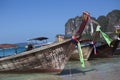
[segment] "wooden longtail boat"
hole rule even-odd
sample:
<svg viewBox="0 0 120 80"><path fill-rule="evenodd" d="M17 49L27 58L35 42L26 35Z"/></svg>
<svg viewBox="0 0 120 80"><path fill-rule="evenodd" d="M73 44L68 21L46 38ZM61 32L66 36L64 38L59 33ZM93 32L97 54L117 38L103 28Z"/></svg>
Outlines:
<svg viewBox="0 0 120 80"><path fill-rule="evenodd" d="M111 47L106 43L107 44L102 44L98 46L96 46L96 53L95 55L93 50L91 54L89 58L89 59L98 58L108 58L112 57L112 53L111 55L113 47Z"/></svg>
<svg viewBox="0 0 120 80"><path fill-rule="evenodd" d="M95 58L108 58L112 57L112 53L113 47L111 47L106 43L107 44L102 44L98 46L96 46L96 54L94 53L94 49L92 45L83 45L82 48L84 60L89 60ZM69 59L74 60L79 60L79 54L77 49L76 49L71 56L71 58ZM119 53L117 51L114 53ZM120 52L120 51L119 50L119 52Z"/></svg>
<svg viewBox="0 0 120 80"><path fill-rule="evenodd" d="M83 54L84 60L88 60L93 50L93 45L92 45L90 40L82 40L84 41L80 41ZM80 58L79 59L79 54L77 48L76 48L72 54L70 58L70 60L79 60Z"/></svg>
<svg viewBox="0 0 120 80"><path fill-rule="evenodd" d="M113 41L110 43L110 47L107 43L103 43L102 41L102 44L98 46L96 46L96 50L97 54L95 56L95 53L94 55L92 51L92 55L91 53L90 58L105 58L114 57L112 56L120 53L119 47L119 43L120 39L119 41L120 36L119 34L118 39L111 40ZM99 34L99 31L98 33L97 31L95 39Z"/></svg>
<svg viewBox="0 0 120 80"><path fill-rule="evenodd" d="M116 47L115 51L114 48L113 50L114 46L112 47L111 47L106 43L100 43L100 44L96 46L96 54L94 53L94 49L92 43L91 45L89 40L88 42L87 40L88 44L84 45L83 46L82 43L87 43L85 42L87 41L82 41L84 42L81 42L81 44L82 47L80 48L82 48L84 60L89 60L95 58L110 58L114 56L112 55L120 55L120 46ZM79 54L77 49L76 48L72 54L70 59L73 60L79 60ZM114 44L115 39L113 42Z"/></svg>
<svg viewBox="0 0 120 80"><path fill-rule="evenodd" d="M71 55L72 52L74 51L75 47L71 42L71 39L68 39L64 41L59 43L55 43L44 46L40 48L38 48L28 51L18 54L6 57L0 58L0 72L46 72L59 73L63 70L66 63L69 59Z"/></svg>
<svg viewBox="0 0 120 80"><path fill-rule="evenodd" d="M102 43L101 45L97 46L96 45L96 50L97 54L95 55L93 51L92 52L90 56L90 59L95 58L110 58L114 56L112 55L120 55L120 46L118 41L117 44L119 45L115 46L114 44L116 43L116 40L113 40L111 44L111 46L110 46L106 43Z"/></svg>
<svg viewBox="0 0 120 80"><path fill-rule="evenodd" d="M38 48L28 51L18 54L6 57L0 58L0 72L52 72L59 73L63 70L66 63L69 59L71 55L75 49L75 45L71 42L71 39L67 39L62 42L51 44L44 46L40 48ZM83 20L81 25L79 29L76 34L78 36L77 39L80 38L81 34L83 31L90 17L88 13L84 12L83 15Z"/></svg>
<svg viewBox="0 0 120 80"><path fill-rule="evenodd" d="M79 40L74 39L75 42L80 41L80 44L85 44L81 46L83 54L84 59L87 60L88 60L89 57L93 49L93 46L91 44L91 40L81 40L77 39ZM90 19L90 17L89 13L85 12L83 12L82 21L82 22L78 30L75 35L76 37L76 35L80 35L80 37L83 31L84 31L85 27L88 23ZM80 58L79 54L77 49L76 48L72 54L71 59L72 60L79 60ZM86 45L86 43L87 43L87 44Z"/></svg>

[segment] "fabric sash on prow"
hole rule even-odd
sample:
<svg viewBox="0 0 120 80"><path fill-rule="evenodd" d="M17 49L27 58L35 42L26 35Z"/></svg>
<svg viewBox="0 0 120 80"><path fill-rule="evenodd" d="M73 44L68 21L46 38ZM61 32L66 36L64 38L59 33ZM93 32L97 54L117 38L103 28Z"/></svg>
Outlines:
<svg viewBox="0 0 120 80"><path fill-rule="evenodd" d="M110 45L112 41L112 39L99 28L102 26L98 25L96 31L99 31L109 46L110 46Z"/></svg>
<svg viewBox="0 0 120 80"><path fill-rule="evenodd" d="M85 29L86 23L87 25L89 18L90 20L90 16L89 13L85 12L83 12L82 21L82 25L81 23L80 27L76 33L76 37L77 36L81 37L81 35L84 29ZM85 66L83 54L79 40L77 40L77 44L78 48L79 56L81 64L81 65L84 69Z"/></svg>
<svg viewBox="0 0 120 80"><path fill-rule="evenodd" d="M82 22L77 32L76 31L76 35L82 36L81 35L85 27L88 22L88 21L90 18L90 17L89 13L85 12L84 13L83 11Z"/></svg>

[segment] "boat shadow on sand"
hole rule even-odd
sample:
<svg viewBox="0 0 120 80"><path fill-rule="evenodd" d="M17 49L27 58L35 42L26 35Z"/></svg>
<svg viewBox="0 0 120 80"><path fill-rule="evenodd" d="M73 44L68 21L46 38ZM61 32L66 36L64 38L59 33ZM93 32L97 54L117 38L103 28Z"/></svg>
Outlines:
<svg viewBox="0 0 120 80"><path fill-rule="evenodd" d="M82 73L84 76L87 72L96 71L98 70L96 69L89 69L81 70L74 68L70 69L65 69L59 74L57 75L67 75L74 74L78 74Z"/></svg>

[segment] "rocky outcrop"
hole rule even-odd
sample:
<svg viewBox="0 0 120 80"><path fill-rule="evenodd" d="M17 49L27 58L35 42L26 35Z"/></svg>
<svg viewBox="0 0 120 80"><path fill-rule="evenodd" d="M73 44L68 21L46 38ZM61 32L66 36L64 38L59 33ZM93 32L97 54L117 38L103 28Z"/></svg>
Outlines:
<svg viewBox="0 0 120 80"><path fill-rule="evenodd" d="M101 26L101 29L105 32L114 32L114 26L119 25L120 25L120 10L114 10L110 12L105 16L104 15L100 16L96 19L93 17L91 18L97 21ZM72 18L67 21L65 25L65 36L67 37L71 37L74 33L75 35L75 32L79 29L80 25L82 22L82 17L81 16L77 16L74 18ZM91 31L90 30L89 28L91 27L86 28L87 30L82 33L86 34ZM96 28L95 25L96 24L92 24L94 25L94 30ZM86 32L87 31L89 32Z"/></svg>
<svg viewBox="0 0 120 80"><path fill-rule="evenodd" d="M114 10L110 12L105 16L102 16L98 17L97 21L99 22L102 27L102 30L106 32L113 32L114 30L114 26L119 25L120 25L120 10Z"/></svg>
<svg viewBox="0 0 120 80"><path fill-rule="evenodd" d="M67 37L71 37L72 34L76 34L75 33L78 29L80 25L82 22L82 17L81 16L79 17L78 15L77 17L69 19L67 23L65 25L65 36Z"/></svg>

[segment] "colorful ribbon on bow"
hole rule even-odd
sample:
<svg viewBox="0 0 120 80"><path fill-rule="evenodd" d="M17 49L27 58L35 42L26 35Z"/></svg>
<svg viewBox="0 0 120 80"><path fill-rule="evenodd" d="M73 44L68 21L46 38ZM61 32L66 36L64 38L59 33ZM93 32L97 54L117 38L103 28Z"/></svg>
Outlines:
<svg viewBox="0 0 120 80"><path fill-rule="evenodd" d="M80 43L77 39L76 36L72 36L72 42L77 45L79 56L80 62L82 67L83 67L84 69L85 65L83 54L82 49Z"/></svg>
<svg viewBox="0 0 120 80"><path fill-rule="evenodd" d="M96 31L99 31L109 46L110 46L110 45L112 41L112 40L108 35L103 32L102 31L100 28L100 26L98 24Z"/></svg>

